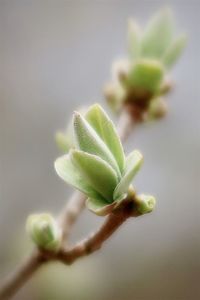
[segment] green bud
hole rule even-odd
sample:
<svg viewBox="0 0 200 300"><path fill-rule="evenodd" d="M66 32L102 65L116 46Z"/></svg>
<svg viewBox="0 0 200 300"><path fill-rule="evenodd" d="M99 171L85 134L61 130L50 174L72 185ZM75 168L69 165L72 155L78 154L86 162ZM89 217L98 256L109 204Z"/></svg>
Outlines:
<svg viewBox="0 0 200 300"><path fill-rule="evenodd" d="M150 109L151 103L156 97L168 93L172 86L166 84L165 79L169 70L176 62L181 55L186 45L186 38L185 34L181 34L177 37L175 33L174 20L171 10L167 8L165 8L155 14L145 28L140 28L136 22L132 20L129 20L128 25L128 59L119 60L114 63L112 80L110 86L106 90L105 95L107 100L113 111L117 113L123 109L123 106L129 107L135 118L140 121L145 121L162 117L166 112L166 107L161 103L158 107L153 105ZM149 112L149 109L154 110L154 112ZM117 84L121 88L116 88Z"/></svg>
<svg viewBox="0 0 200 300"><path fill-rule="evenodd" d="M143 59L141 59L136 62L133 66L128 76L128 86L132 87L133 88L151 92L152 93L156 92L159 88L161 85L163 79L164 73L164 69L161 63L155 60Z"/></svg>
<svg viewBox="0 0 200 300"><path fill-rule="evenodd" d="M57 159L55 163L55 168L58 175L66 182L82 192L88 197L86 204L90 210L99 215L104 215L110 213L117 203L122 201L127 197L129 188L133 179L139 170L143 161L141 153L136 150L132 152L126 157L119 137L116 129L113 123L103 109L97 103L89 108L84 117L77 113L74 116L74 133L76 140L75 148L65 155Z"/></svg>
<svg viewBox="0 0 200 300"><path fill-rule="evenodd" d="M55 140L58 147L62 152L67 153L72 146L71 143L69 136L67 134L60 131L58 131L55 136Z"/></svg>
<svg viewBox="0 0 200 300"><path fill-rule="evenodd" d="M41 214L38 214L30 215L27 220L26 228L28 233L33 241L39 248L50 251L56 251L59 249L61 241L61 231L57 224L57 223L53 217L49 214L45 213Z"/></svg>
<svg viewBox="0 0 200 300"><path fill-rule="evenodd" d="M137 206L137 210L140 214L144 214L149 213L154 209L156 203L156 199L152 196L151 195L147 195L141 194L142 195L138 195L136 199Z"/></svg>

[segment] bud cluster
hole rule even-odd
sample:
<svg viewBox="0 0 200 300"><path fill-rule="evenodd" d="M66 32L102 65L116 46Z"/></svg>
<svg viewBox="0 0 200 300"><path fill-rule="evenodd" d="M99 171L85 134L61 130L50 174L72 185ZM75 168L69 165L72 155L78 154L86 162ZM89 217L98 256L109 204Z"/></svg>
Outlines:
<svg viewBox="0 0 200 300"><path fill-rule="evenodd" d="M76 112L73 120L74 138L74 142L75 147L70 150L68 154L57 159L55 163L55 168L59 176L66 182L82 192L88 197L86 204L90 210L99 215L104 215L108 214L114 209L120 205L123 200L127 198L130 185L134 177L140 168L143 160L142 154L139 151L135 150L126 157L118 134L114 125L103 109L98 104L92 105L84 116Z"/></svg>
<svg viewBox="0 0 200 300"><path fill-rule="evenodd" d="M181 54L186 42L186 36L183 34L175 38L172 14L170 10L164 9L158 13L152 18L147 26L143 31L139 28L138 24L131 20L129 21L128 32L128 58L114 62L112 70L112 82L105 87L105 95L110 105L115 111L119 111L125 104L137 120L142 121L162 117L166 111L166 105L163 99L163 95L171 89L167 77L169 69L173 66Z"/></svg>

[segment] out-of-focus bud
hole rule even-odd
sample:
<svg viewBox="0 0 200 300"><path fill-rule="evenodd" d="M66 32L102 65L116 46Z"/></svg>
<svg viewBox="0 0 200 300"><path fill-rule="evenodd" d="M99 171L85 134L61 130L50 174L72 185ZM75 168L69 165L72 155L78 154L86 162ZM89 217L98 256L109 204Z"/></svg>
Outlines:
<svg viewBox="0 0 200 300"><path fill-rule="evenodd" d="M149 112L151 104L155 98L168 93L172 86L166 80L169 70L176 62L181 55L186 44L187 39L185 34L181 34L176 38L173 18L171 10L166 8L155 14L146 27L141 30L137 23L133 20L129 20L128 25L128 59L124 59L114 63L112 70L112 83L117 83L122 86L124 94L123 95L119 102L116 99L116 93L112 93L112 97L106 98L108 99L112 109L116 112L115 103L119 103L118 107L118 111L126 107L137 122L144 122L152 118L152 112ZM159 118L165 114L164 105L157 107L154 119ZM152 105L154 108L154 103Z"/></svg>
<svg viewBox="0 0 200 300"><path fill-rule="evenodd" d="M104 89L104 94L107 101L112 110L117 113L118 112L120 111L124 98L125 94L125 91L121 85L117 82L113 83L107 84L105 88Z"/></svg>
<svg viewBox="0 0 200 300"><path fill-rule="evenodd" d="M155 60L143 59L141 59L134 63L128 76L128 86L136 89L138 88L139 89L148 91L152 93L156 92L160 87L163 79L164 71L163 67L161 63Z"/></svg>
<svg viewBox="0 0 200 300"><path fill-rule="evenodd" d="M156 202L155 198L153 196L149 195L141 194L142 195L138 195L136 199L137 209L137 210L140 214L144 214L149 213L155 208Z"/></svg>
<svg viewBox="0 0 200 300"><path fill-rule="evenodd" d="M56 143L58 147L62 152L67 153L71 147L72 146L71 143L69 136L67 135L68 134L61 131L58 131L55 136Z"/></svg>
<svg viewBox="0 0 200 300"><path fill-rule="evenodd" d="M163 96L164 95L165 95L170 92L173 87L173 83L172 80L168 79L170 78L165 78L163 81L163 82L158 93L158 94Z"/></svg>
<svg viewBox="0 0 200 300"><path fill-rule="evenodd" d="M128 59L121 59L114 61L114 62L111 69L112 75L113 82L114 81L118 81L119 77L127 76L125 75L128 73L130 65L130 63Z"/></svg>
<svg viewBox="0 0 200 300"><path fill-rule="evenodd" d="M165 116L168 110L167 105L163 98L159 97L152 100L148 111L148 119L151 120L159 119Z"/></svg>
<svg viewBox="0 0 200 300"><path fill-rule="evenodd" d="M57 222L56 221L51 215L46 213L41 213L43 214L38 214L30 215L27 220L26 228L29 235L35 244L40 248L46 250L55 252L59 249L61 242L61 230L58 226Z"/></svg>

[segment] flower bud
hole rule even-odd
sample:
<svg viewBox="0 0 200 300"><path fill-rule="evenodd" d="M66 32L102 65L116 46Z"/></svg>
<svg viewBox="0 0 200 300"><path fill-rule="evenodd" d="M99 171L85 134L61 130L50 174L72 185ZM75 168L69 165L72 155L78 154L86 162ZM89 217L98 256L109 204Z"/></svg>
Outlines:
<svg viewBox="0 0 200 300"><path fill-rule="evenodd" d="M52 251L56 251L59 249L61 241L61 231L57 224L57 223L53 217L49 214L44 213L42 214L38 214L30 215L27 220L26 228L28 233L35 244L40 248L46 250Z"/></svg>
<svg viewBox="0 0 200 300"><path fill-rule="evenodd" d="M142 195L138 195L136 200L137 206L137 211L141 214L145 214L151 212L154 208L156 203L156 199L152 196L151 195L147 195L141 194Z"/></svg>

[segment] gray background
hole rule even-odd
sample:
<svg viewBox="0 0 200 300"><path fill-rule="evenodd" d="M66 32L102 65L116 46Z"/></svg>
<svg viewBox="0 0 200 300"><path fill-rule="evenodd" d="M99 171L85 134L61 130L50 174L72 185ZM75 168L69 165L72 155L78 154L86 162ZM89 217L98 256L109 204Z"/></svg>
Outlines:
<svg viewBox="0 0 200 300"><path fill-rule="evenodd" d="M15 267L31 246L25 233L24 226L27 215L32 212L48 210L57 214L73 191L57 177L52 164L59 153L54 142L54 133L59 128L64 128L74 109L81 105L98 101L103 104L102 86L110 79L110 67L113 59L122 56L126 53L126 41L127 19L133 15L142 25L158 9L168 3L175 12L178 30L186 31L189 37L187 49L172 74L177 86L168 98L170 110L168 116L162 121L142 126L135 131L126 145L126 152L136 147L143 152L145 159L144 165L135 182L138 191L155 194L157 198L157 207L154 213L136 220L131 220L120 229L104 247L101 251L69 267L62 266L58 264L42 269L14 299L53 299L138 300L196 300L200 298L199 281L200 275L199 204L200 154L199 89L199 31L200 5L198 0L162 1L50 1L0 0L0 274L1 278ZM103 219L85 211L73 232L73 240L78 239L97 226Z"/></svg>

